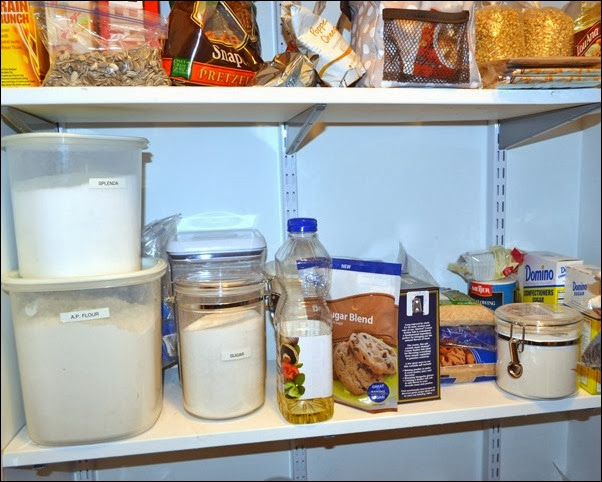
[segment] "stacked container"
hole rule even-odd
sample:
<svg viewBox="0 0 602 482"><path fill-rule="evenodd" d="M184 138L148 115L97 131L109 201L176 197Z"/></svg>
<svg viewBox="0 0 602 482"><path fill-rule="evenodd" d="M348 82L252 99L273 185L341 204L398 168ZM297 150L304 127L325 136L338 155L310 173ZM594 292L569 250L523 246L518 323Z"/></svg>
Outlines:
<svg viewBox="0 0 602 482"><path fill-rule="evenodd" d="M178 233L168 244L167 249L175 298L175 307L178 336L179 365L184 408L193 415L209 419L227 419L247 414L261 407L265 400L266 345L265 336L265 275L266 243L259 231L251 229L219 230Z"/></svg>
<svg viewBox="0 0 602 482"><path fill-rule="evenodd" d="M19 268L2 276L2 287L10 296L27 427L31 439L36 443L54 445L101 442L135 435L148 429L156 422L162 407L160 280L167 268L165 260L141 257L141 191L142 153L149 143L142 138L83 135L60 133L8 135L1 140L7 156Z"/></svg>

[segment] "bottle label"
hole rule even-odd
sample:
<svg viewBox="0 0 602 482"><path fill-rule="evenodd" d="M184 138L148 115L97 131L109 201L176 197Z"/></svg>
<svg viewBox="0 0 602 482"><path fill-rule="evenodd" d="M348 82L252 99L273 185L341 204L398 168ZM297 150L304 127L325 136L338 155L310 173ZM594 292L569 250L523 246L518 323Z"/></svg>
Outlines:
<svg viewBox="0 0 602 482"><path fill-rule="evenodd" d="M600 22L599 20L588 28L575 33L574 36L574 56L596 57L600 57L601 48L600 45L601 34L600 29Z"/></svg>
<svg viewBox="0 0 602 482"><path fill-rule="evenodd" d="M280 337L278 363L280 389L286 398L302 400L309 399L329 397L333 395L332 362L332 335L327 335L292 337Z"/></svg>

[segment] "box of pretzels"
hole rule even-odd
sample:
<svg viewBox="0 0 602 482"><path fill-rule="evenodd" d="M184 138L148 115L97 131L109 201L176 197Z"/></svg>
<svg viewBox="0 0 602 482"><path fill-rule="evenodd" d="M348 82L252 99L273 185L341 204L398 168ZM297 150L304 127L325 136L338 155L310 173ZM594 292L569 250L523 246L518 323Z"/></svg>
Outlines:
<svg viewBox="0 0 602 482"><path fill-rule="evenodd" d="M433 285L408 274L401 275L398 320L398 403L440 399L439 328L439 287Z"/></svg>

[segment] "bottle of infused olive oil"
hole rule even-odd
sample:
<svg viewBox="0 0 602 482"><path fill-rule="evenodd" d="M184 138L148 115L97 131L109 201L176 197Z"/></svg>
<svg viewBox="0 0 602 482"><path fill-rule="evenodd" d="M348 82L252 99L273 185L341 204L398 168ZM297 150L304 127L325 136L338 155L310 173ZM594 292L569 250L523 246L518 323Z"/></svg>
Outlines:
<svg viewBox="0 0 602 482"><path fill-rule="evenodd" d="M601 13L601 3L598 1L581 1L579 13L575 19L574 28L574 56L582 56L601 57L601 37L600 33Z"/></svg>
<svg viewBox="0 0 602 482"><path fill-rule="evenodd" d="M275 254L276 274L283 291L277 305L275 315L277 350L277 395L279 410L288 423L307 424L325 421L332 417L334 408L332 365L332 320L326 301L330 286L332 259L317 237L317 221L312 218L293 218L288 220L288 238Z"/></svg>

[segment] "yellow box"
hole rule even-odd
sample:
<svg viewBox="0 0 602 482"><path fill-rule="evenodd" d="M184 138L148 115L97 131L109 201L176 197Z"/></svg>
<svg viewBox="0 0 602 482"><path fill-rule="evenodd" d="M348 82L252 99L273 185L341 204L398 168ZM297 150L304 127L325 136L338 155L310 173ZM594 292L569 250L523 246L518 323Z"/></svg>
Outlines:
<svg viewBox="0 0 602 482"><path fill-rule="evenodd" d="M594 369L579 363L578 366L578 382L580 387L592 394L601 394L601 371L598 369ZM584 318L581 341L581 355L584 352L592 340L599 334L601 326L601 321L584 314Z"/></svg>
<svg viewBox="0 0 602 482"><path fill-rule="evenodd" d="M583 260L549 252L539 251L537 252L526 252L523 262L519 269L518 277L520 300L523 302L541 302L549 304L562 304L564 299L566 270L569 265L579 265L583 264Z"/></svg>
<svg viewBox="0 0 602 482"><path fill-rule="evenodd" d="M48 55L42 41L34 18L30 10L29 1L1 1L1 87L24 87L41 86L45 74L48 69Z"/></svg>

